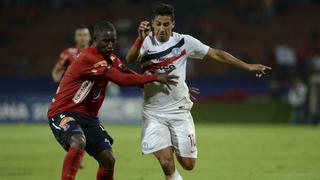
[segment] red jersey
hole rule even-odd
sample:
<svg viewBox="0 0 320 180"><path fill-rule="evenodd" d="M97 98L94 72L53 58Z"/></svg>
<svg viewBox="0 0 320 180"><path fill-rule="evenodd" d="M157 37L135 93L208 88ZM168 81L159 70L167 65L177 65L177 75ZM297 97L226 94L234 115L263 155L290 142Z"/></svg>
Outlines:
<svg viewBox="0 0 320 180"><path fill-rule="evenodd" d="M148 75L144 74L142 75L125 68L120 60L113 54L106 58L99 52L95 46L92 46L83 50L80 54L77 60L72 63L68 68L60 83L55 96L53 99L48 111L48 117L50 118L59 113L66 112L76 112L91 116L97 116L99 110L105 97L105 90L109 80L121 86L134 86L132 85L140 86L146 83L156 81L157 79L157 75Z"/></svg>
<svg viewBox="0 0 320 180"><path fill-rule="evenodd" d="M59 58L56 63L57 64L61 67L65 67L67 68L79 55L81 51L81 49L77 47L69 47L71 48L67 48L61 52Z"/></svg>

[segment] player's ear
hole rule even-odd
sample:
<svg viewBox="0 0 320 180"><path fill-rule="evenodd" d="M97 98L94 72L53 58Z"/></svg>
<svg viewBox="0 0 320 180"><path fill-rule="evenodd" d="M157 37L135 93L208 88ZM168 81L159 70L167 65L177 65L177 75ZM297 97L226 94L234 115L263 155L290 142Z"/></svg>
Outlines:
<svg viewBox="0 0 320 180"><path fill-rule="evenodd" d="M172 28L176 27L175 26L175 20L173 20L172 23Z"/></svg>

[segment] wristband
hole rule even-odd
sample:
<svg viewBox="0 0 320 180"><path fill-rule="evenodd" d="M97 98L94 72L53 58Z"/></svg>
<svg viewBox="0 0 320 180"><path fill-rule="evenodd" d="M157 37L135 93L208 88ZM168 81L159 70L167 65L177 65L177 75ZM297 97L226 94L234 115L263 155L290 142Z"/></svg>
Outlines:
<svg viewBox="0 0 320 180"><path fill-rule="evenodd" d="M138 49L140 49L143 43L143 40L142 40L138 38L135 40L134 46Z"/></svg>

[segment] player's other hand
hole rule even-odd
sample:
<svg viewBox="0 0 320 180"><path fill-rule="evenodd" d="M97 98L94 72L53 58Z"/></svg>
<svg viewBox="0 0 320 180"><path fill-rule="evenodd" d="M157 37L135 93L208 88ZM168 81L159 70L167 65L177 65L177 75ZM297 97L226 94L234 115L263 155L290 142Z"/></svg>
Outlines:
<svg viewBox="0 0 320 180"><path fill-rule="evenodd" d="M260 78L262 75L266 74L267 69L268 70L270 70L273 68L260 64L248 64L248 70L255 73L257 75L255 76Z"/></svg>
<svg viewBox="0 0 320 180"><path fill-rule="evenodd" d="M143 40L148 35L151 30L151 27L149 22L147 21L142 21L139 26L138 31L139 38Z"/></svg>
<svg viewBox="0 0 320 180"><path fill-rule="evenodd" d="M200 94L200 89L192 86L190 87L189 88L189 94L192 101L196 101L196 97L195 96L199 94Z"/></svg>
<svg viewBox="0 0 320 180"><path fill-rule="evenodd" d="M177 81L177 80L179 77L175 75L169 75L169 74L171 71L163 73L159 73L157 74L158 78L157 76L157 81L158 81L166 85L167 85L168 88L171 89L170 86L171 85L172 85L176 86L178 82Z"/></svg>

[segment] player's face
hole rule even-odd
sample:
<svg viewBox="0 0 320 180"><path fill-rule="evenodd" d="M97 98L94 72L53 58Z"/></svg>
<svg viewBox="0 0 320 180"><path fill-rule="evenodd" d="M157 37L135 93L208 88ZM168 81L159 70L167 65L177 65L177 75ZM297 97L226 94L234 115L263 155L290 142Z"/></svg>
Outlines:
<svg viewBox="0 0 320 180"><path fill-rule="evenodd" d="M158 41L163 42L164 42L168 41L172 33L173 27L174 29L175 21L172 20L170 16L165 16L167 15L161 16L163 15L158 15L157 17L156 15L152 21L152 25L154 32L155 35Z"/></svg>
<svg viewBox="0 0 320 180"><path fill-rule="evenodd" d="M89 46L91 39L90 33L88 29L86 28L82 28L84 29L77 29L75 32L75 41L77 46L81 48L85 48Z"/></svg>
<svg viewBox="0 0 320 180"><path fill-rule="evenodd" d="M111 54L114 50L116 45L116 31L107 31L103 32L95 38L96 46L100 53L104 54L102 55L107 55Z"/></svg>

